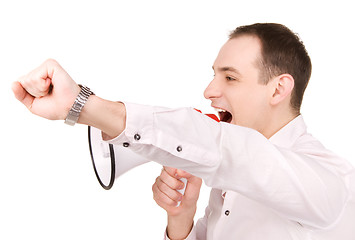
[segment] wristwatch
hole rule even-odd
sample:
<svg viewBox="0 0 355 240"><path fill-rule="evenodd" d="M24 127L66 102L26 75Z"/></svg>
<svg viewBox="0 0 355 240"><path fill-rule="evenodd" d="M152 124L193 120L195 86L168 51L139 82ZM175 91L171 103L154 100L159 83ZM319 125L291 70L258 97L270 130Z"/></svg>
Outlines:
<svg viewBox="0 0 355 240"><path fill-rule="evenodd" d="M75 100L65 120L65 123L69 125L74 126L77 122L82 109L84 106L90 95L94 95L94 93L87 87L83 85L79 84L79 86L81 89L81 90Z"/></svg>

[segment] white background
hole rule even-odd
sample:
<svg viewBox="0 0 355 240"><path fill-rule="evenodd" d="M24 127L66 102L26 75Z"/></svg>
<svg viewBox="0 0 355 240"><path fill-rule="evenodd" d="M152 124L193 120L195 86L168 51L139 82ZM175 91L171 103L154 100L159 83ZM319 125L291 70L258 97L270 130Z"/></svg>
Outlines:
<svg viewBox="0 0 355 240"><path fill-rule="evenodd" d="M354 124L355 83L354 70L355 38L354 29L355 17L351 1L137 1L76 1L72 0L50 1L0 1L0 87L1 121L0 196L0 239L162 239L166 221L165 212L158 207L152 199L151 186L160 172L161 166L151 163L144 165L129 172L117 180L112 190L104 191L97 182L91 165L86 136L86 126L69 127L60 122L48 121L32 115L14 98L10 88L11 82L36 67L48 58L56 58L77 82L90 86L98 96L113 100L120 100L171 107L192 106L211 113L208 101L203 98L202 92L214 75L211 67L220 47L227 39L228 33L237 26L259 22L276 22L284 24L301 36L313 61L313 74L305 96L302 111L310 132L322 141L326 147L355 163L354 140L355 129ZM203 187L197 217L201 217L208 200L209 188Z"/></svg>

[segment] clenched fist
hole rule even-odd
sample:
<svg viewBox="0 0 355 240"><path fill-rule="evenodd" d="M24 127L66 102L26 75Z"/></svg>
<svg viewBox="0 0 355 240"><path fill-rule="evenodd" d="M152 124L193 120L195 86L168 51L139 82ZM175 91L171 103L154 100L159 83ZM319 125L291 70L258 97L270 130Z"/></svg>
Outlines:
<svg viewBox="0 0 355 240"><path fill-rule="evenodd" d="M16 98L21 102L34 114L52 120L61 120L65 119L76 97L80 91L80 88L67 73L55 60L50 59L47 60L37 68L26 75L22 77L12 84L12 89Z"/></svg>

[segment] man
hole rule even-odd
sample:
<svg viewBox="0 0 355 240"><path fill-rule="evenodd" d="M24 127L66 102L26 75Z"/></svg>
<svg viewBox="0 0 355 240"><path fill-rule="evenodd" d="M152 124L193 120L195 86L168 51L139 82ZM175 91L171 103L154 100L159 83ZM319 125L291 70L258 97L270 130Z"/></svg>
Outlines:
<svg viewBox="0 0 355 240"><path fill-rule="evenodd" d="M284 26L273 24L256 24L237 28L230 36L230 38L220 51L213 66L215 77L205 91L205 97L211 101L213 107L223 110L220 114L222 120L241 126L248 127L256 130L277 147L281 154L286 158L277 163L262 154L272 149L250 149L261 154L254 158L246 151L242 151L230 161L242 162L246 165L235 172L236 176L229 177L237 179L234 184L241 184L239 191L232 192L222 188L212 190L205 217L198 222L191 233L201 181L197 178L184 173L179 175L179 170L165 167L153 186L154 197L157 203L168 212L167 234L173 239L183 239L190 234L189 239L204 239L208 238L219 239L307 239L311 236L313 240L322 233L310 233L317 229L325 229L336 223L346 198L340 200L339 196L329 188L331 184L323 175L325 182L307 189L301 186L298 191L306 201L297 202L288 190L278 192L285 178L281 175L288 172L291 178L295 178L292 184L311 185L311 174L306 173L315 164L326 164L321 167L331 169L328 164L337 164L336 168L343 166L343 177L354 170L342 160L328 152L313 138L307 133L300 112L302 98L311 74L311 62L304 46L297 36ZM316 201L338 203L338 216L329 217L314 218L321 209L312 209L305 206L316 204ZM178 177L189 177L189 183L184 196L173 190L181 188ZM336 235L337 240L352 236L342 228L342 235ZM181 206L176 209L176 203L182 200ZM228 143L232 149L234 143L232 139ZM320 188L328 189L321 194ZM304 210L305 215L296 217ZM289 160L289 166L282 166ZM314 197L312 191L319 191ZM286 204L284 209L280 210L282 204ZM323 209L336 207L329 205ZM300 206L307 208L296 210ZM340 191L340 185L335 190ZM274 169L278 164L279 170ZM258 146L257 142L251 144ZM355 217L353 212L351 219ZM294 169L289 172L290 167Z"/></svg>
<svg viewBox="0 0 355 240"><path fill-rule="evenodd" d="M153 186L155 201L168 212L167 238L176 239L328 239L319 237L324 233L331 239L349 239L353 215L347 214L351 197L351 175L354 171L352 166L327 150L307 132L300 111L303 94L311 74L311 62L301 40L287 28L278 24L254 24L236 29L222 48L213 66L215 77L205 91L205 95L220 112L221 124L189 108L171 109L108 101L91 94L90 90L85 87L80 88L54 60L49 60L14 84L13 89L16 97L33 113L49 119L63 119L72 124L77 122L102 129L104 139L113 144L120 144L161 164L167 166ZM198 177L202 178L208 186L213 187L205 217L193 227L193 220L201 181ZM182 183L177 180L181 177L189 178L184 198L175 191L182 188ZM175 206L181 199L181 206Z"/></svg>

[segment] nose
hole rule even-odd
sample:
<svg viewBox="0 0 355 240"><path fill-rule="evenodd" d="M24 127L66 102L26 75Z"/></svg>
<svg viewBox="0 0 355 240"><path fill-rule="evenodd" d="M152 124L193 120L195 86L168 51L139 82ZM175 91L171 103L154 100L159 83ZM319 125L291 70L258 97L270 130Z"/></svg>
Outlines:
<svg viewBox="0 0 355 240"><path fill-rule="evenodd" d="M208 99L218 98L222 96L222 87L220 83L219 84L216 78L214 78L209 84L205 90L204 92L204 96L207 100Z"/></svg>

